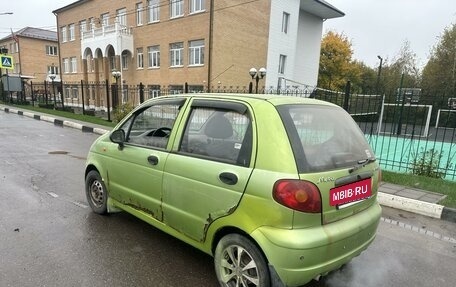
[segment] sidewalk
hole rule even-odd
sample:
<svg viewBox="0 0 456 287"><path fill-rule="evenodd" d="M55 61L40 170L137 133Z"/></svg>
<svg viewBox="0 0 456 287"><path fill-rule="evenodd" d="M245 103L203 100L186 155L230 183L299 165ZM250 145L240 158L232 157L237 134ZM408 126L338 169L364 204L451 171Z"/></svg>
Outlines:
<svg viewBox="0 0 456 287"><path fill-rule="evenodd" d="M456 209L449 208L436 204L445 197L445 195L414 188L408 187L382 182L379 188L378 197L379 204L386 206L431 217L449 221L456 222ZM0 104L0 110L8 113L12 113L32 118L37 120L41 120L53 123L58 126L69 127L81 130L83 132L92 132L100 135L110 131L112 128L64 118L56 116L52 116L42 113L20 110L6 106Z"/></svg>

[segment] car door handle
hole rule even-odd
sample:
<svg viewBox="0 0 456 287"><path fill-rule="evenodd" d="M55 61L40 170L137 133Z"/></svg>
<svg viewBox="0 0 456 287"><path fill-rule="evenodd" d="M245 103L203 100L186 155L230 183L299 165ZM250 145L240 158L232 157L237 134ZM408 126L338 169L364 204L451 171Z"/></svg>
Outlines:
<svg viewBox="0 0 456 287"><path fill-rule="evenodd" d="M150 155L152 156L150 156L147 158L148 162L152 165L157 165L159 161L158 157L156 156Z"/></svg>
<svg viewBox="0 0 456 287"><path fill-rule="evenodd" d="M238 178L235 174L227 172L224 172L219 175L219 179L224 183L230 185L234 185L238 182Z"/></svg>

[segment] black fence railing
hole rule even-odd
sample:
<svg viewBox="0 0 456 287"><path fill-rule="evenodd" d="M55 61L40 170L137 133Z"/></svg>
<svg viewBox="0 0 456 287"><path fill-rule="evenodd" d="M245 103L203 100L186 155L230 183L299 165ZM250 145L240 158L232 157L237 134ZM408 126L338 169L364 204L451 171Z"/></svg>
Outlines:
<svg viewBox="0 0 456 287"><path fill-rule="evenodd" d="M419 99L412 102L406 98L402 99L396 95L363 95L351 94L349 83L345 92L338 92L315 88L288 88L279 90L260 88L258 93L275 94L287 96L312 98L330 102L342 107L350 113L366 136L384 170L424 175L452 180L456 180L456 99L444 96L421 95ZM86 83L82 81L78 83L32 83L25 86L23 92L3 94L1 99L5 102L26 104L55 109L64 109L78 113L92 115L111 120L111 112L121 105L128 103L132 106L136 106L148 99L172 94L209 92L216 93L248 93L252 90L247 86L214 86L209 88L201 85L188 85L188 84L164 86L151 84L129 85L112 85L107 82L97 83Z"/></svg>

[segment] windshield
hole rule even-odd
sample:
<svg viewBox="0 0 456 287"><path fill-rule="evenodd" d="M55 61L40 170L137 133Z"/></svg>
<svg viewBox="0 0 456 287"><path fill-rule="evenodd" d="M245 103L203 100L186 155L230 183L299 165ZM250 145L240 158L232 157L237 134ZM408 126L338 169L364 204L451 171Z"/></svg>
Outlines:
<svg viewBox="0 0 456 287"><path fill-rule="evenodd" d="M277 107L280 114L292 146L298 168L300 173L322 171L348 167L352 167L360 162L374 159L374 155L364 136L359 128L350 115L340 108L328 106L310 105L284 105Z"/></svg>

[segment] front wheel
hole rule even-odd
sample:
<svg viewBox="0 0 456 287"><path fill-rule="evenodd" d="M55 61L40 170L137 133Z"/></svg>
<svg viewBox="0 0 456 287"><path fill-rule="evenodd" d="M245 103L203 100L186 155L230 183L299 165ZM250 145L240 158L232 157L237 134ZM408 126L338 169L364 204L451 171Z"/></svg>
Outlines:
<svg viewBox="0 0 456 287"><path fill-rule="evenodd" d="M107 214L107 191L103 181L99 173L93 170L88 173L86 177L86 184L85 182L86 194L87 200L91 208L95 213L100 214Z"/></svg>
<svg viewBox="0 0 456 287"><path fill-rule="evenodd" d="M226 287L251 287L255 286L260 287L270 287L270 276L267 264L263 255L254 243L245 237L238 234L229 234L222 238L216 247L214 259L215 269L218 280L221 286Z"/></svg>

